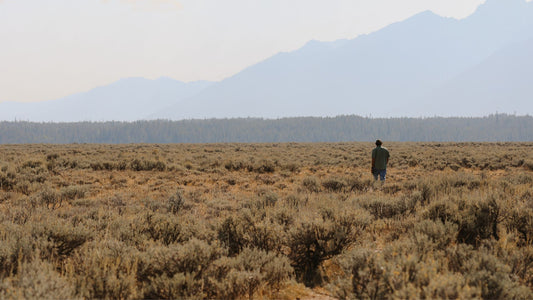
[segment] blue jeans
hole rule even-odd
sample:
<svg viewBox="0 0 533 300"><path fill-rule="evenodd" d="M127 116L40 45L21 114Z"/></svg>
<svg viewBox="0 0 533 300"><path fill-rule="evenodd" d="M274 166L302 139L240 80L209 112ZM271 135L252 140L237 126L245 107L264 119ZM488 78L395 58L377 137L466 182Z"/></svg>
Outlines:
<svg viewBox="0 0 533 300"><path fill-rule="evenodd" d="M381 181L385 181L386 177L386 169L382 169L384 170L375 170L375 173L373 175L375 180L378 180L378 174L379 176Z"/></svg>

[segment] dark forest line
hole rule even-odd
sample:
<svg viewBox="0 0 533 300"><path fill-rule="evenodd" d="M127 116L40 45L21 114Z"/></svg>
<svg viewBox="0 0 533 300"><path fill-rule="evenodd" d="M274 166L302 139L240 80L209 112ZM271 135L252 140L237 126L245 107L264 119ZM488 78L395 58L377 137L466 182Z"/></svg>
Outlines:
<svg viewBox="0 0 533 300"><path fill-rule="evenodd" d="M189 120L176 121L162 120L127 122L87 122L65 123L0 122L0 144L49 143L109 143L113 144L126 143L215 143L238 142L250 143L269 142L332 142L355 141L372 141L378 138L389 141L438 142L502 142L533 141L533 117L496 114L485 117L466 118L462 117L404 118L372 118L356 116L321 117L300 117L277 119L264 119L252 118Z"/></svg>

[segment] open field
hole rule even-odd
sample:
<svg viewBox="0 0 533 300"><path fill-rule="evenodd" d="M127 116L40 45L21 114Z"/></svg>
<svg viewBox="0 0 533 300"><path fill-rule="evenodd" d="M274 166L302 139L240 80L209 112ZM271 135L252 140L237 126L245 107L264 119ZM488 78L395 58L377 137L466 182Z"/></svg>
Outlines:
<svg viewBox="0 0 533 300"><path fill-rule="evenodd" d="M327 295L334 298L533 298L533 143L384 143L391 153L387 184L373 183L370 172L370 153L373 143L282 144L106 145L0 145L0 298L250 298L309 299Z"/></svg>

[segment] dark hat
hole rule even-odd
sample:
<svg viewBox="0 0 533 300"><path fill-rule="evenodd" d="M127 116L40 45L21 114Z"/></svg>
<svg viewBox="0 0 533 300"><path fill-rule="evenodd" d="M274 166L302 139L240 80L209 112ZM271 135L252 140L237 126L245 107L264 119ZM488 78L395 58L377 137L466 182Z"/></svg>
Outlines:
<svg viewBox="0 0 533 300"><path fill-rule="evenodd" d="M378 139L378 141L377 139L375 143L376 145L377 146L381 146L382 145L382 141Z"/></svg>

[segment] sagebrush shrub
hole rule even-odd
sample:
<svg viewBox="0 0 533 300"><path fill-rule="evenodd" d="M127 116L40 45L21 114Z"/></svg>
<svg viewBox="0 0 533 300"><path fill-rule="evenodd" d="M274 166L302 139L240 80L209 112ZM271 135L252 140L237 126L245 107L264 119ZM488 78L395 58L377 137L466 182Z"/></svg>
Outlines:
<svg viewBox="0 0 533 300"><path fill-rule="evenodd" d="M302 184L305 189L309 192L316 193L320 191L320 186L317 178L311 176L309 177L304 178Z"/></svg>
<svg viewBox="0 0 533 300"><path fill-rule="evenodd" d="M459 213L461 204L459 204L453 199L442 199L433 202L428 206L426 210L423 214L424 218L427 218L434 221L438 220L443 223L452 222L458 223Z"/></svg>
<svg viewBox="0 0 533 300"><path fill-rule="evenodd" d="M341 299L384 299L393 292L386 279L385 270L382 266L382 259L373 250L362 248L356 248L337 258L337 262L346 274L334 282L336 286L335 291L335 295Z"/></svg>
<svg viewBox="0 0 533 300"><path fill-rule="evenodd" d="M266 251L278 250L283 245L280 243L282 240L283 229L282 225L271 222L271 220L266 218L260 219L255 218L250 212L245 211L237 218L227 217L218 229L218 238L222 245L226 246L230 256L237 255L244 247L260 249Z"/></svg>
<svg viewBox="0 0 533 300"><path fill-rule="evenodd" d="M8 172L6 173L2 171L1 173L0 171L0 190L7 191L8 191L12 190L16 183L16 176L14 172Z"/></svg>
<svg viewBox="0 0 533 300"><path fill-rule="evenodd" d="M472 286L468 284L466 279L461 274L453 273L448 273L446 274L438 275L431 278L429 284L422 288L422 295L418 295L418 297L429 299L475 299L481 297L481 288L478 286Z"/></svg>
<svg viewBox="0 0 533 300"><path fill-rule="evenodd" d="M176 216L158 213L147 212L140 221L141 222L138 226L137 231L141 234L152 240L161 242L166 245L177 242L182 242L188 238L187 233L182 230L182 224Z"/></svg>
<svg viewBox="0 0 533 300"><path fill-rule="evenodd" d="M519 235L519 237L521 244L533 244L533 208L520 206L513 209L505 220L508 229L512 231L516 231Z"/></svg>
<svg viewBox="0 0 533 300"><path fill-rule="evenodd" d="M159 161L152 161L144 160L144 161L137 159L135 159L130 162L130 169L134 171L153 171L151 170L159 171L165 171L166 167L166 163Z"/></svg>
<svg viewBox="0 0 533 300"><path fill-rule="evenodd" d="M36 255L32 260L22 262L14 276L4 279L0 284L0 298L5 299L76 299L75 290L73 286L68 280L57 272L52 264L42 260Z"/></svg>
<svg viewBox="0 0 533 300"><path fill-rule="evenodd" d="M195 279L201 278L211 263L222 255L222 249L215 245L211 245L204 241L192 239L184 244L174 244L167 246L155 246L148 248L145 252L141 254L141 259L139 263L139 276L144 281L150 281L151 279L164 274L169 277L173 277L177 273L192 274Z"/></svg>
<svg viewBox="0 0 533 300"><path fill-rule="evenodd" d="M46 188L41 191L39 195L40 201L41 204L46 206L47 208L54 209L60 206L62 201L61 197L57 191L53 189L49 188Z"/></svg>
<svg viewBox="0 0 533 300"><path fill-rule="evenodd" d="M217 231L219 241L228 249L228 253L231 257L237 254L243 249L245 243L244 239L243 234L237 224L233 217L230 216L225 219L220 226Z"/></svg>
<svg viewBox="0 0 533 300"><path fill-rule="evenodd" d="M86 193L87 193L87 188L83 186L73 185L75 186L70 186L62 188L60 191L61 198L66 200L69 201L84 198Z"/></svg>
<svg viewBox="0 0 533 300"><path fill-rule="evenodd" d="M212 298L233 299L245 296L252 298L257 289L263 284L270 288L279 289L282 284L292 277L293 271L289 261L286 257L270 252L266 252L261 250L245 248L238 256L231 258L223 257L213 263L212 268L210 268L207 280L208 289L207 294Z"/></svg>
<svg viewBox="0 0 533 300"><path fill-rule="evenodd" d="M532 175L526 163L532 159L531 143L430 143L416 144L392 143L391 181L378 190L368 170L370 143L271 144L86 145L0 145L0 298L38 298L46 291L57 297L91 299L207 299L277 298L288 299L327 296L349 299L533 298L533 224ZM310 286L319 288L311 293Z"/></svg>
<svg viewBox="0 0 533 300"><path fill-rule="evenodd" d="M346 186L348 187L349 191L355 192L356 191L367 191L369 188L373 183L372 179L368 179L364 180L359 178L352 177L347 180L346 181Z"/></svg>
<svg viewBox="0 0 533 300"><path fill-rule="evenodd" d="M257 172L258 173L273 173L275 170L275 163L269 160L262 160L262 161L257 164L258 165L253 166L253 171Z"/></svg>
<svg viewBox="0 0 533 300"><path fill-rule="evenodd" d="M137 280L137 267L136 256L132 254L131 250L127 251L125 246L117 247L120 243L106 241L100 242L92 243L83 247L65 262L66 275L73 284L77 295L81 298L102 299L124 299L139 298L141 295Z"/></svg>
<svg viewBox="0 0 533 300"><path fill-rule="evenodd" d="M151 278L150 283L145 288L143 295L144 299L205 299L207 295L203 292L203 281L195 279L193 274L189 273L177 273L172 276L165 274Z"/></svg>
<svg viewBox="0 0 533 300"><path fill-rule="evenodd" d="M40 245L42 253L53 257L64 258L68 256L76 249L81 246L92 237L91 232L82 226L78 226L74 227L66 222L59 220L55 220L40 224L39 223L35 223L32 229L32 235L36 238L43 238Z"/></svg>
<svg viewBox="0 0 533 300"><path fill-rule="evenodd" d="M423 220L422 222L416 223L411 231L411 239L417 246L419 252L424 252L433 250L445 250L451 243L455 242L458 232L458 226L452 222L443 223L439 220L435 221L427 220Z"/></svg>
<svg viewBox="0 0 533 300"><path fill-rule="evenodd" d="M8 222L0 224L0 279L4 276L9 276L11 273L16 272L20 262L30 259L34 255L35 247L35 242L25 226L18 225Z"/></svg>
<svg viewBox="0 0 533 300"><path fill-rule="evenodd" d="M342 192L346 186L347 185L345 181L341 179L337 178L331 178L327 179L322 182L322 186L328 191L333 192Z"/></svg>
<svg viewBox="0 0 533 300"><path fill-rule="evenodd" d="M498 239L498 230L497 226L499 222L500 208L495 198L492 197L486 200L470 203L469 204L467 210L462 212L459 223L458 241L474 245L478 244L481 239L495 238Z"/></svg>
<svg viewBox="0 0 533 300"><path fill-rule="evenodd" d="M510 268L499 260L498 258L484 251L479 252L474 252L470 258L464 262L463 267L464 276L470 285L481 287L481 294L484 299L509 299L513 298L530 299L533 295L532 291L524 288L517 283L512 281L510 276Z"/></svg>
<svg viewBox="0 0 533 300"><path fill-rule="evenodd" d="M414 207L409 204L414 204L410 202L407 202L407 199L403 197L399 197L392 199L379 198L367 199L361 199L360 205L371 213L374 217L379 218L390 218L397 217L406 213Z"/></svg>
<svg viewBox="0 0 533 300"><path fill-rule="evenodd" d="M533 287L533 246L525 246L517 249L508 255L505 259L507 263L511 268L512 275L518 276L525 285L529 287Z"/></svg>
<svg viewBox="0 0 533 300"><path fill-rule="evenodd" d="M299 195L293 194L291 194L286 197L283 202L288 206L292 208L297 208L301 206L302 205L306 204L307 200L302 200L302 199Z"/></svg>
<svg viewBox="0 0 533 300"><path fill-rule="evenodd" d="M176 214L177 214L182 210L185 205L185 200L183 194L181 190L179 190L171 196L169 197L168 202L168 209L171 213Z"/></svg>
<svg viewBox="0 0 533 300"><path fill-rule="evenodd" d="M288 246L290 250L289 257L296 272L297 278L309 286L313 286L320 283L322 279L318 271L318 269L322 262L339 254L349 245L355 240L355 224L358 220L325 220L303 221L293 228L290 232L288 238Z"/></svg>

